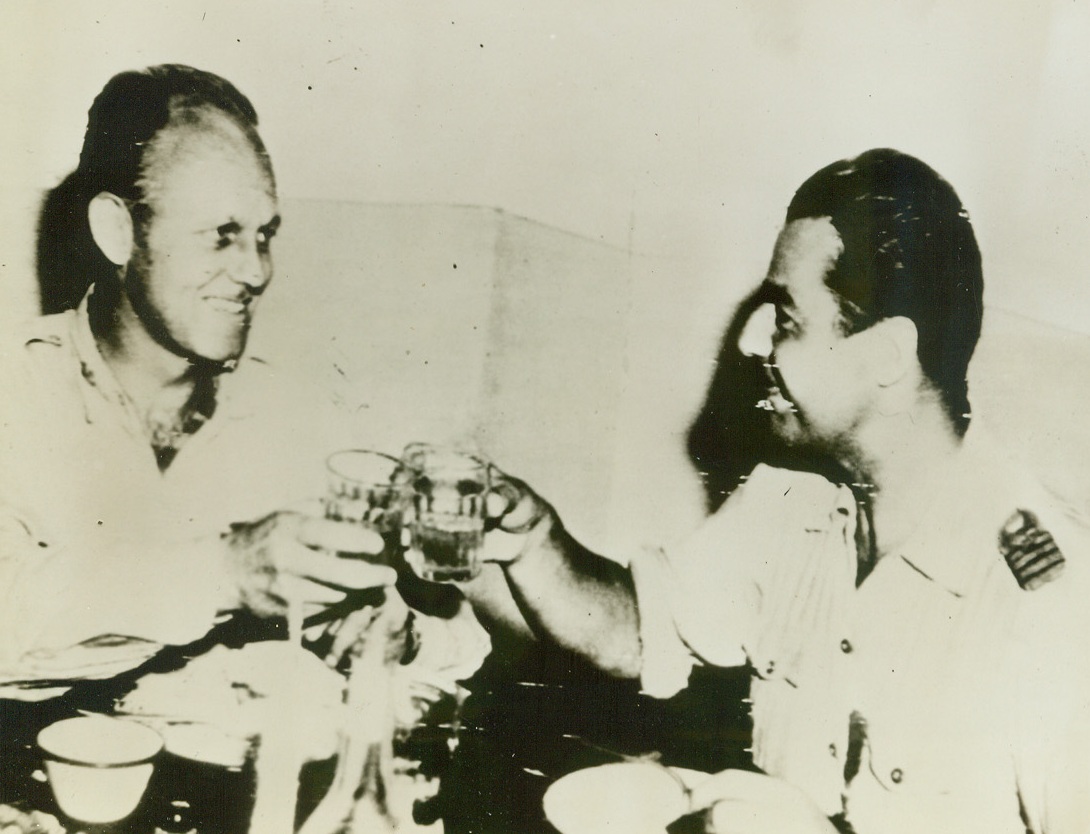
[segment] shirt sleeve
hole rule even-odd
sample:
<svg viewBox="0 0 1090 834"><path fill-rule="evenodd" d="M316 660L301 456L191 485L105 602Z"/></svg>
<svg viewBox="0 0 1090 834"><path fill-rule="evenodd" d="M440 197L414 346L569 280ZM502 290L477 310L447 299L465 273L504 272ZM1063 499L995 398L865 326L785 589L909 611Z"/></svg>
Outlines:
<svg viewBox="0 0 1090 834"><path fill-rule="evenodd" d="M642 551L631 557L630 568L637 600L641 646L641 683L644 692L656 698L669 698L685 687L696 660L678 633L673 612L678 608L676 578L665 555L660 551Z"/></svg>
<svg viewBox="0 0 1090 834"><path fill-rule="evenodd" d="M134 667L164 644L184 645L203 636L213 625L220 610L228 607L233 586L218 538L151 548L127 541L89 541L63 548L43 546L27 534L18 546L21 552L7 572L4 614L8 665L47 669L53 677L82 677L78 672L88 664L88 641L118 638L101 644L115 649L127 641ZM65 652L73 659L66 664Z"/></svg>
<svg viewBox="0 0 1090 834"><path fill-rule="evenodd" d="M791 488L792 473L760 465L713 516L669 553L649 552L639 553L630 562L639 611L642 648L642 685L647 694L667 698L685 686L693 665L700 663L726 667L743 665L747 659L744 647L750 643L761 608L762 584L775 555L770 552L771 532L784 523L782 498Z"/></svg>
<svg viewBox="0 0 1090 834"><path fill-rule="evenodd" d="M1054 595L1050 586L1030 593L1040 594L1020 624L1016 664L1012 677L1018 693L1011 708L1015 716L1016 762L1019 796L1029 830L1037 834L1080 834L1086 831L1090 813L1090 660L1085 649L1085 636L1090 633L1090 615L1084 612L1086 595L1074 592L1072 588L1057 587Z"/></svg>

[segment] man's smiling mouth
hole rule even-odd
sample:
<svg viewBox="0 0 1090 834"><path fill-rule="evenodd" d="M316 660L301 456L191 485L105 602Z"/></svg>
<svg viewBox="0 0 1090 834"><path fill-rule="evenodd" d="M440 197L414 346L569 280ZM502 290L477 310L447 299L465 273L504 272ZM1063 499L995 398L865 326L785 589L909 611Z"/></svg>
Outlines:
<svg viewBox="0 0 1090 834"><path fill-rule="evenodd" d="M786 413L797 413L798 409L792 401L784 395L783 388L774 359L762 363L762 367L768 385L767 396L756 403L756 408L769 412Z"/></svg>
<svg viewBox="0 0 1090 834"><path fill-rule="evenodd" d="M214 309L219 312L231 315L242 317L248 313L249 307L249 300L228 297L216 296L207 296L204 300Z"/></svg>

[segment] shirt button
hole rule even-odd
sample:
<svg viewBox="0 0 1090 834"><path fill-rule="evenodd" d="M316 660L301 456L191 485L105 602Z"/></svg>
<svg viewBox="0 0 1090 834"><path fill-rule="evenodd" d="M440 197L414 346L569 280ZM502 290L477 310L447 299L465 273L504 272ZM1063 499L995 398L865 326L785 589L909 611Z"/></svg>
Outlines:
<svg viewBox="0 0 1090 834"><path fill-rule="evenodd" d="M766 675L772 675L775 669L775 660L769 660L766 670Z"/></svg>
<svg viewBox="0 0 1090 834"><path fill-rule="evenodd" d="M840 648L843 653L848 654L853 651L853 647L849 640L845 638L840 643Z"/></svg>
<svg viewBox="0 0 1090 834"><path fill-rule="evenodd" d="M835 743L830 743L828 748L831 756L835 758L837 754L837 748Z"/></svg>
<svg viewBox="0 0 1090 834"><path fill-rule="evenodd" d="M890 774L890 778L894 784L899 784L903 781L903 771L899 768L894 768Z"/></svg>

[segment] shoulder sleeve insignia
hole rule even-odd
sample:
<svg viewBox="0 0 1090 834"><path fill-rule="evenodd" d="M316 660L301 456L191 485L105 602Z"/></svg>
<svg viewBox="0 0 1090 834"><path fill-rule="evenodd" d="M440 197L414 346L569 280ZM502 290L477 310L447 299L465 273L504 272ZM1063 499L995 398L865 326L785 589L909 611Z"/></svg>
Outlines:
<svg viewBox="0 0 1090 834"><path fill-rule="evenodd" d="M1021 588L1025 590L1033 590L1055 579L1063 572L1065 560L1052 535L1040 526L1035 514L1026 510L1017 510L1004 525L999 534L999 549Z"/></svg>

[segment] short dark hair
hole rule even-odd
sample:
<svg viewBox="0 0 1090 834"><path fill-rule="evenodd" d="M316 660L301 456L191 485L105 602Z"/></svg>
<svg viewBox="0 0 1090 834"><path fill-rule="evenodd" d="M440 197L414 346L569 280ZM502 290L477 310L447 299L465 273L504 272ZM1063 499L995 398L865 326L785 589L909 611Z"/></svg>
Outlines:
<svg viewBox="0 0 1090 834"><path fill-rule="evenodd" d="M109 81L95 99L88 113L88 122L77 170L93 193L108 191L126 199L139 200L145 153L163 128L195 121L195 113L211 109L224 114L241 130L271 177L271 167L265 147L257 131L258 116L249 99L227 80L209 72L178 64L166 64L118 74Z"/></svg>
<svg viewBox="0 0 1090 834"><path fill-rule="evenodd" d="M829 217L843 242L843 250L825 280L839 300L846 333L858 332L883 319L902 315L913 321L918 333L918 357L922 370L941 397L956 431L963 434L969 423L968 366L980 334L983 308L983 278L980 253L968 214L951 185L922 161L892 149L874 149L854 158L836 162L815 173L798 189L787 211L787 222L804 218Z"/></svg>
<svg viewBox="0 0 1090 834"><path fill-rule="evenodd" d="M211 112L222 114L241 131L271 182L275 183L271 163L257 129L258 116L249 99L227 80L212 73L181 64L165 64L117 74L107 82L91 106L77 169L46 196L39 218L37 265L43 312L56 312L77 305L91 283L107 283L117 270L95 246L87 221L87 205L99 192L108 191L130 202L139 234L150 213L144 189L148 152L164 128L199 123Z"/></svg>

